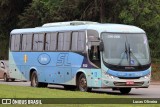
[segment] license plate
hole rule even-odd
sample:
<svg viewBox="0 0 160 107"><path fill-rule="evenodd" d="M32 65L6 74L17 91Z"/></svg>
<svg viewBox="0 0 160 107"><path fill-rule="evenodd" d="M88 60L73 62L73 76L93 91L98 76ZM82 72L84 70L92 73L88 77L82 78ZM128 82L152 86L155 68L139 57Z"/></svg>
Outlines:
<svg viewBox="0 0 160 107"><path fill-rule="evenodd" d="M126 85L134 85L134 81L126 81Z"/></svg>

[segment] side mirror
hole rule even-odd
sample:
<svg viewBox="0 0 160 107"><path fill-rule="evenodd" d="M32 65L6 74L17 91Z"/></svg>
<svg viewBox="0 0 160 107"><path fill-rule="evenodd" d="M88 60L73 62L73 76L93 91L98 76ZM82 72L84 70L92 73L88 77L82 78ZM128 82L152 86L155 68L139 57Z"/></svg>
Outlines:
<svg viewBox="0 0 160 107"><path fill-rule="evenodd" d="M102 51L104 51L104 43L102 42L100 42L99 50Z"/></svg>

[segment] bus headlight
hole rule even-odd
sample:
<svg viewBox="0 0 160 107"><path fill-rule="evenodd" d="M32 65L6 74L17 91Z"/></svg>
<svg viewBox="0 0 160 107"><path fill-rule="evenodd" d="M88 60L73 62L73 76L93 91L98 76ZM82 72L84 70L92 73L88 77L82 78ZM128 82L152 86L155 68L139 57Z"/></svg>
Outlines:
<svg viewBox="0 0 160 107"><path fill-rule="evenodd" d="M145 76L144 77L145 79L149 79L151 75L151 73L150 73Z"/></svg>
<svg viewBox="0 0 160 107"><path fill-rule="evenodd" d="M106 78L113 79L117 78L107 73L105 73Z"/></svg>

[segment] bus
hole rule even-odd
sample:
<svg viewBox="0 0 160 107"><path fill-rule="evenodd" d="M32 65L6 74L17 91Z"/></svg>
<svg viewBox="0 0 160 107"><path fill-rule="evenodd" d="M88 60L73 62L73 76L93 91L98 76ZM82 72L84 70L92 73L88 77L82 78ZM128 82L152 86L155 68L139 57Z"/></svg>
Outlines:
<svg viewBox="0 0 160 107"><path fill-rule="evenodd" d="M86 21L70 21L68 22L63 22L47 23L40 27L33 28L15 29L11 31L10 36L9 61L9 74L11 78L30 81L32 87L45 87L49 84L63 85L67 89L77 89L81 91L91 91L92 88L106 88L117 89L123 94L128 94L132 88L148 88L150 83L151 73L151 61L149 47L147 37L145 31L138 27L130 25L102 23Z"/></svg>

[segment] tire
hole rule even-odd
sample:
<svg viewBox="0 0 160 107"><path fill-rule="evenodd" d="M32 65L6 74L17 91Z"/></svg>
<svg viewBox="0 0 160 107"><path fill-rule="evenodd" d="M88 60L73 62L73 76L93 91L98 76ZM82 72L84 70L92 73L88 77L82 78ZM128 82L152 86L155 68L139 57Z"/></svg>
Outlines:
<svg viewBox="0 0 160 107"><path fill-rule="evenodd" d="M34 71L31 76L31 87L47 87L49 85L46 83L38 82L38 77L36 71Z"/></svg>
<svg viewBox="0 0 160 107"><path fill-rule="evenodd" d="M7 76L7 74L4 74L3 78L5 82L8 82L9 80Z"/></svg>
<svg viewBox="0 0 160 107"><path fill-rule="evenodd" d="M121 93L122 94L128 94L131 90L131 88L121 88L119 89Z"/></svg>
<svg viewBox="0 0 160 107"><path fill-rule="evenodd" d="M82 73L79 77L78 80L77 86L78 90L85 92L90 92L91 90L91 88L87 87L87 80L85 74Z"/></svg>

